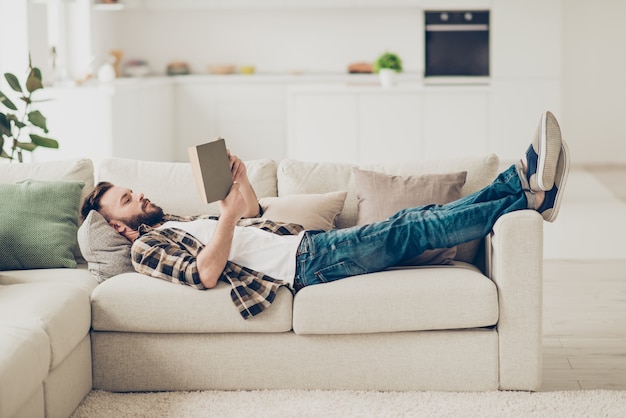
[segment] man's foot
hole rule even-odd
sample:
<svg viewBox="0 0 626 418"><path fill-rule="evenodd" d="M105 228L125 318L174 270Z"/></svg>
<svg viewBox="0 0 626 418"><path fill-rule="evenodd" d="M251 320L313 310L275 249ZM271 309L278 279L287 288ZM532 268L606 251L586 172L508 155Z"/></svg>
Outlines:
<svg viewBox="0 0 626 418"><path fill-rule="evenodd" d="M550 190L545 192L545 196L541 205L537 210L544 218L547 222L553 222L557 217L562 199L563 192L569 171L569 150L567 144L563 141L556 166L556 170L554 182L554 186Z"/></svg>
<svg viewBox="0 0 626 418"><path fill-rule="evenodd" d="M550 112L546 111L542 115L533 140L526 152L525 159L526 175L532 191L548 191L552 189L554 185L557 168L557 163L561 150L561 145L562 141L560 127L554 115Z"/></svg>

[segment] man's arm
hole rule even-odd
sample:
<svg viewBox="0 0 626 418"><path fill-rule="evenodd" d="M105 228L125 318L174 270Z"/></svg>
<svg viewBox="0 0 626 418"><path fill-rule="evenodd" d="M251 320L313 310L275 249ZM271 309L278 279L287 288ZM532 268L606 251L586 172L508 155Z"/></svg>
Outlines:
<svg viewBox="0 0 626 418"><path fill-rule="evenodd" d="M200 252L197 256L197 268L202 284L207 288L211 288L215 287L226 265L231 248L236 224L243 215L249 208L246 207L243 194L240 183L234 183L227 197L219 202L220 204L221 214L215 231L210 241Z"/></svg>
<svg viewBox="0 0 626 418"><path fill-rule="evenodd" d="M231 169L233 176L233 181L239 183L239 190L242 196L243 200L242 204L245 209L241 217L247 218L258 217L260 214L260 207L258 202L258 198L247 176L247 168L241 159L227 151L230 159Z"/></svg>

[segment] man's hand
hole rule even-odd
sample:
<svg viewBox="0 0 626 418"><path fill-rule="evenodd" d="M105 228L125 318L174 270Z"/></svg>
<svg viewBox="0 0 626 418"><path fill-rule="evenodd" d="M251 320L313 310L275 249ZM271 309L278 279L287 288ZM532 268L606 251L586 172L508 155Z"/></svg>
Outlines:
<svg viewBox="0 0 626 418"><path fill-rule="evenodd" d="M259 208L258 199L247 176L247 169L245 163L238 157L230 153L230 149L226 151L229 158L232 176L235 183L239 184L239 190L243 199L240 203L244 211L242 212L241 217L247 217L247 218L259 216Z"/></svg>
<svg viewBox="0 0 626 418"><path fill-rule="evenodd" d="M220 218L230 223L235 224L246 214L246 208L245 201L240 189L241 185L237 182L234 182L228 194L225 199L219 201L220 211Z"/></svg>
<svg viewBox="0 0 626 418"><path fill-rule="evenodd" d="M245 183L249 182L247 175L247 170L245 165L241 159L235 155L231 154L230 150L227 150L227 154L229 158L230 164L231 173L232 173L233 182Z"/></svg>

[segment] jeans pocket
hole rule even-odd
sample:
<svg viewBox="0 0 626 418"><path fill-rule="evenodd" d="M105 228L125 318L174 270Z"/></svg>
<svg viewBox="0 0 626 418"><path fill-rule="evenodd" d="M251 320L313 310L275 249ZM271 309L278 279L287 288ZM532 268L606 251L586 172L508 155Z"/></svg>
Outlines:
<svg viewBox="0 0 626 418"><path fill-rule="evenodd" d="M352 261L349 260L345 261L341 261L335 264L328 266L314 272L317 279L321 283L336 281L348 277L368 273L367 269Z"/></svg>

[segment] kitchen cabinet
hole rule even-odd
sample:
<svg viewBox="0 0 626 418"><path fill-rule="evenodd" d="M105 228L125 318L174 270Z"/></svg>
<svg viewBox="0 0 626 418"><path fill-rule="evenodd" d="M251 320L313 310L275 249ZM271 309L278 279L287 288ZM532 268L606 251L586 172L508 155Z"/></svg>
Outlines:
<svg viewBox="0 0 626 418"><path fill-rule="evenodd" d="M530 140L540 114L545 108L560 114L561 83L549 79L531 80L492 80L489 85L425 85L408 76L402 78L397 87L386 89L377 84L376 77L264 76L188 76L119 80L109 84L97 84L83 87L49 88L44 90L53 101L42 103L41 111L48 117L51 137L60 140L61 150L37 150L33 157L40 160L87 157L96 160L111 156L161 161L187 161L186 148L220 136L225 138L230 149L244 160L267 158L278 160L288 157L302 160L368 163L455 157L496 152L504 162L517 159Z"/></svg>
<svg viewBox="0 0 626 418"><path fill-rule="evenodd" d="M285 157L286 96L284 83L272 82L254 83L252 79L239 81L228 76L219 77L181 79L176 81L175 97L176 133L176 151L173 156L177 161L187 161L186 148L209 140L218 136L226 139L227 146L242 159L274 158L279 159Z"/></svg>
<svg viewBox="0 0 626 418"><path fill-rule="evenodd" d="M347 162L360 163L397 161L404 158L420 158L420 97L409 90L399 89L385 90L380 87L339 86L335 87L321 86L323 87L295 87L290 90L289 107L289 157L302 160Z"/></svg>
<svg viewBox="0 0 626 418"><path fill-rule="evenodd" d="M289 103L290 115L288 157L301 160L340 162L338 161L353 162L357 159L358 149L358 128L357 124L358 114L357 108L358 104L356 96L349 93L327 94L316 92L302 93L292 93Z"/></svg>
<svg viewBox="0 0 626 418"><path fill-rule="evenodd" d="M490 152L488 135L489 129L489 93L482 87L473 92L471 88L453 89L443 86L431 87L423 96L423 110L422 114L423 126L423 153L426 158L440 158L470 155L482 155Z"/></svg>
<svg viewBox="0 0 626 418"><path fill-rule="evenodd" d="M38 149L33 153L33 161L39 161L52 159L91 158L96 166L102 158L115 157L160 161L167 161L171 159L174 144L172 140L173 122L171 117L172 85L166 81L154 80L122 80L112 83L83 86L59 87L47 88L41 91L51 100L41 103L38 107L47 118L50 136L58 140L60 146L58 150Z"/></svg>
<svg viewBox="0 0 626 418"><path fill-rule="evenodd" d="M400 160L415 160L421 158L423 152L420 141L422 128L420 115L422 103L419 95L409 92L400 92L388 94L380 91L376 93L364 93L359 96L357 127L359 136L358 161L363 163L392 162Z"/></svg>
<svg viewBox="0 0 626 418"><path fill-rule="evenodd" d="M294 159L351 162L361 164L410 160L444 158L489 153L489 88L482 86L445 87L441 86L411 86L386 89L377 86L367 87L346 86L326 87L308 87L292 88L289 93L289 147L288 156Z"/></svg>

